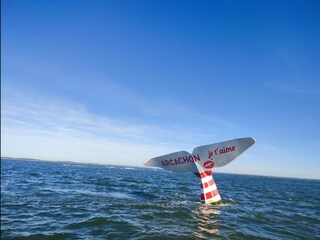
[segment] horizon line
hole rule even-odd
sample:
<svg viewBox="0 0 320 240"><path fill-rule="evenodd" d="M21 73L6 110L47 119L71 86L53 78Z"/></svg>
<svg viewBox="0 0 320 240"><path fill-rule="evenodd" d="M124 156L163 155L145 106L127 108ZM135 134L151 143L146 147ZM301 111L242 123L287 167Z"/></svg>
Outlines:
<svg viewBox="0 0 320 240"><path fill-rule="evenodd" d="M71 164L92 165L106 166L121 167L129 167L149 169L154 169L167 171L163 169L158 167L149 167L141 166L125 165L121 165L102 163L96 163L82 162L70 161L60 160L62 161L56 160L47 160L31 158L27 158L7 157L2 157L1 155L1 161L6 160L13 160L28 161L33 162L31 161L38 162L50 162L54 163ZM277 176L267 175L239 173L218 172L214 172L220 174L240 175L253 176L261 177L278 178L292 179L305 180L311 180L320 181L320 178L313 178L297 177Z"/></svg>

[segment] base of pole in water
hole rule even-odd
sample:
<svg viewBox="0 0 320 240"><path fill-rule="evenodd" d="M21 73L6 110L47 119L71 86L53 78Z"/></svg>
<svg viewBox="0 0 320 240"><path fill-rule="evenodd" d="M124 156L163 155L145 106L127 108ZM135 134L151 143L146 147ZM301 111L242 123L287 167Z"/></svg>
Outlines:
<svg viewBox="0 0 320 240"><path fill-rule="evenodd" d="M198 173L194 173L195 175L201 179L201 187L203 191L203 192L200 196L201 200L202 200L206 203L212 204L213 203L217 203L221 201L222 200L219 193L216 185L212 176L212 171L204 171L206 172Z"/></svg>

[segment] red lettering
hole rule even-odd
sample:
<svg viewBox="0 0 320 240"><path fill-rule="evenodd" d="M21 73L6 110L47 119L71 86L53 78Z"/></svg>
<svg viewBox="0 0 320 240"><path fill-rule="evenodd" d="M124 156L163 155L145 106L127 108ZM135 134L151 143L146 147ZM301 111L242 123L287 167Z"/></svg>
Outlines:
<svg viewBox="0 0 320 240"><path fill-rule="evenodd" d="M184 163L189 163L189 161L188 156L184 157L183 156Z"/></svg>
<svg viewBox="0 0 320 240"><path fill-rule="evenodd" d="M226 152L228 152L232 151L232 148L231 147L227 147L226 150Z"/></svg>
<svg viewBox="0 0 320 240"><path fill-rule="evenodd" d="M180 164L184 164L197 161L201 161L200 156L199 154L192 156L188 156L180 157L176 159L174 159L166 160L162 161L162 166L172 166Z"/></svg>
<svg viewBox="0 0 320 240"><path fill-rule="evenodd" d="M194 161L200 161L200 157L199 154L193 156Z"/></svg>
<svg viewBox="0 0 320 240"><path fill-rule="evenodd" d="M229 152L235 151L236 149L236 147L234 146L230 147L224 147L218 151L220 152L218 153L223 154Z"/></svg>

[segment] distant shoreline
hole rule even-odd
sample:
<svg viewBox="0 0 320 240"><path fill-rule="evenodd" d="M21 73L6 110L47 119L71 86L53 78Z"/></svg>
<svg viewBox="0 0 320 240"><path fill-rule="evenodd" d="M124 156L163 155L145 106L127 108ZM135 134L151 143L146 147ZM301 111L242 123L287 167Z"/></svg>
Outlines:
<svg viewBox="0 0 320 240"><path fill-rule="evenodd" d="M24 158L6 157L1 157L1 161L6 160L26 161L33 162L40 162L55 163L70 164L87 165L94 165L103 166L120 167L126 167L143 168L147 168L151 169L148 167L137 166L125 165L115 165L111 164L93 163L88 163L69 161L64 161L50 160L46 160L30 158Z"/></svg>
<svg viewBox="0 0 320 240"><path fill-rule="evenodd" d="M45 160L30 158L25 158L5 157L1 157L1 161L6 160L24 161L35 162L59 163L64 164L70 164L89 165L98 166L119 167L128 167L132 168L149 169L156 169L160 171L166 171L162 169L154 167L145 167L141 166L123 165L106 164L98 163L88 163L69 161L63 161L49 160ZM320 179L310 178L289 177L283 176L272 176L264 175L252 174L236 173L232 173L216 172L216 174L220 174L241 175L257 177L277 178L290 179L305 180L309 180L320 181Z"/></svg>

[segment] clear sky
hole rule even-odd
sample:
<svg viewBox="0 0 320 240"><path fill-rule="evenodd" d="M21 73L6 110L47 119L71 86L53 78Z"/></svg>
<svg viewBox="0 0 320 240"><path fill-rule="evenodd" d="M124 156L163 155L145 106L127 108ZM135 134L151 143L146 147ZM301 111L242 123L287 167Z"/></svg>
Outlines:
<svg viewBox="0 0 320 240"><path fill-rule="evenodd" d="M320 178L320 1L295 1L174 1L168 0L150 1L38 0L1 0L1 156L35 158L39 159L142 166L143 162L150 158L175 151L186 150L190 152L197 146L242 137L252 136L257 140L256 144L228 166L217 170L221 172L309 178Z"/></svg>

